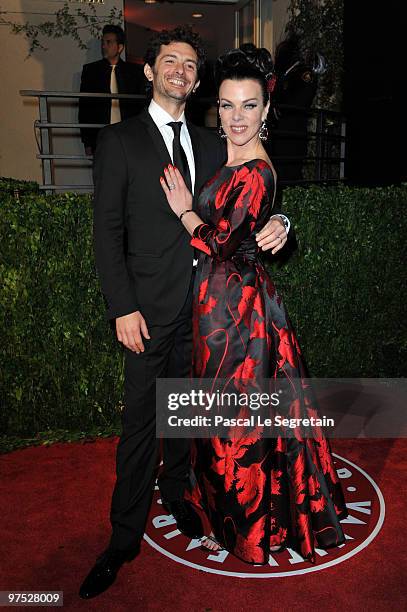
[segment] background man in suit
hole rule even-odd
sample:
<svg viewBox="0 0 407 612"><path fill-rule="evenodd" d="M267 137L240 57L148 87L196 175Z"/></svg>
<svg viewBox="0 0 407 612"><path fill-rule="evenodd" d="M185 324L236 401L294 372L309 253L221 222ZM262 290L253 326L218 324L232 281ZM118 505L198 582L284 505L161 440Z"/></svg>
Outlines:
<svg viewBox="0 0 407 612"><path fill-rule="evenodd" d="M109 93L144 94L144 78L141 66L123 61L120 56L124 48L125 40L125 34L121 27L114 25L107 25L103 28L102 45L103 59L83 66L80 92ZM140 111L140 104L136 101L96 98L79 98L79 123L97 123L108 124L115 123L135 115ZM99 128L81 128L81 138L87 155L94 155Z"/></svg>
<svg viewBox="0 0 407 612"><path fill-rule="evenodd" d="M273 116L273 123L278 127L270 142L270 155L273 160L279 180L280 190L283 184L290 183L295 184L303 179L304 160L307 156L308 143L307 134L310 115L307 111L311 107L317 92L318 82L318 76L324 72L326 64L324 58L319 54L312 56L308 52L305 57L300 48L300 43L296 35L291 35L277 45L275 55L276 86L272 96L273 107L270 112ZM278 108L281 105L289 105L303 109L291 108Z"/></svg>
<svg viewBox="0 0 407 612"><path fill-rule="evenodd" d="M184 112L186 101L199 85L199 74L204 61L204 52L198 35L183 27L169 32L161 32L152 40L146 54L144 72L153 89L153 98L148 108L133 119L103 129L99 137L94 168L95 190L94 231L96 262L108 309L107 318L116 320L117 339L125 346L125 405L122 415L122 432L117 451L116 480L111 509L112 534L109 547L99 558L79 590L82 598L94 597L108 588L114 581L120 567L138 553L150 505L159 446L155 431L155 380L161 377L178 378L187 377L191 368L193 256L189 235L169 207L159 181L165 166L174 162L195 194L226 160L226 148L217 134L186 122ZM166 439L163 445L163 469L158 479L164 507L173 515L181 532L190 537L199 537L203 534L201 521L183 497L189 481L190 440ZM270 221L260 244L274 249L279 243L283 221L278 218ZM126 254L123 245L126 234Z"/></svg>

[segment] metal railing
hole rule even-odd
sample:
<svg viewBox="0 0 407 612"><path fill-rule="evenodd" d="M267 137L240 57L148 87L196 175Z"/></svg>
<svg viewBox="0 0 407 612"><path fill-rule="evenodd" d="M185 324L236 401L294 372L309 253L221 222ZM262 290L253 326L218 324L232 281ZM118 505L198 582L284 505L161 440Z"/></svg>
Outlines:
<svg viewBox="0 0 407 612"><path fill-rule="evenodd" d="M307 147L306 155L292 155L284 157L274 153L272 159L276 166L284 167L284 163L299 163L304 166L303 173L305 177L292 180L279 180L283 185L339 182L345 179L346 124L344 115L336 111L318 108L306 108L287 104L276 105L277 110L282 111L282 115L289 113L298 117L303 116L303 122L309 123L305 131L285 130L280 129L277 120L277 126L272 131L272 140L278 139L287 143L295 143L290 148L294 151L297 144L304 140Z"/></svg>
<svg viewBox="0 0 407 612"><path fill-rule="evenodd" d="M288 105L281 105L277 108L285 111L305 113L310 117L311 130L308 127L305 138L303 132L288 131L273 129L272 137L300 140L306 138L308 145L308 151L306 156L273 157L273 162L279 164L300 162L304 164L304 178L293 181L280 181L283 185L338 182L344 180L345 145L346 141L346 125L343 116L339 113L323 109L309 109ZM52 130L59 129L102 128L106 124L57 122L50 121L50 101L68 99L95 98L123 99L143 102L147 99L145 95L53 91L21 90L20 95L24 97L37 97L39 101L39 120L34 121L34 128L39 131L40 138L37 142L39 152L36 157L41 160L43 181L39 188L49 194L57 190L64 191L93 190L93 184L56 184L54 162L58 160L82 161L88 165L93 161L93 156L58 153L53 152ZM216 105L215 99L201 99L202 103Z"/></svg>

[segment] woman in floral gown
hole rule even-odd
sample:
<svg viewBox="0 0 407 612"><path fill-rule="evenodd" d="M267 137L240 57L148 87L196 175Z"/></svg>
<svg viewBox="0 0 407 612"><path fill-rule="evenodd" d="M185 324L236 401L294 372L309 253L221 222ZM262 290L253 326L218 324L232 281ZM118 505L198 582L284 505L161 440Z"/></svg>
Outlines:
<svg viewBox="0 0 407 612"><path fill-rule="evenodd" d="M191 244L200 252L194 292L193 326L194 332L193 377L198 379L225 380L238 390L245 384L278 377L303 380L307 375L297 340L280 296L262 264L256 236L271 214L276 186L275 172L262 144L273 72L271 57L267 50L245 45L240 49L232 51L218 59L219 111L223 135L227 137L228 161L202 189L196 207L192 211L192 197L177 169L169 167L162 182L169 204L192 237ZM206 511L213 533L202 542L210 550L226 549L247 563L268 563L269 553L291 546L310 562L315 562L315 546L326 548L344 543L344 535L339 521L347 516L342 489L335 470L329 443L319 429L310 437L285 437L265 438L258 434L210 438L196 441L197 451L194 467L198 483L192 498ZM304 393L296 402L295 413L307 416L316 414L312 399Z"/></svg>

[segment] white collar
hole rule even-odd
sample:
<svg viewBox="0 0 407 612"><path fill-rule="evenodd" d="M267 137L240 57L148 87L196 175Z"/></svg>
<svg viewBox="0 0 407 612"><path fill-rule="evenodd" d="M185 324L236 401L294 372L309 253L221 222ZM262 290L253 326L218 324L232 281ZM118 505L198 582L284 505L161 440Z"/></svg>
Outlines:
<svg viewBox="0 0 407 612"><path fill-rule="evenodd" d="M168 123L174 121L174 118L164 109L156 102L152 99L148 107L148 111L153 120L159 129L160 128ZM184 111L177 121L183 122L185 125L185 113Z"/></svg>

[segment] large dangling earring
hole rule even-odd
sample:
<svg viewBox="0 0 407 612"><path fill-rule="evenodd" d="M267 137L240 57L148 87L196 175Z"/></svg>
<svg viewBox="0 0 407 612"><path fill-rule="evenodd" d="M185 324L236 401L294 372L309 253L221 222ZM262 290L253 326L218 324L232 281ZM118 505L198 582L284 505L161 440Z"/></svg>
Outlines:
<svg viewBox="0 0 407 612"><path fill-rule="evenodd" d="M219 134L221 138L227 138L227 136L223 129L222 125L220 124L219 128L218 129L218 134Z"/></svg>
<svg viewBox="0 0 407 612"><path fill-rule="evenodd" d="M259 137L262 141L266 141L268 138L268 129L265 121L263 121L259 131Z"/></svg>

